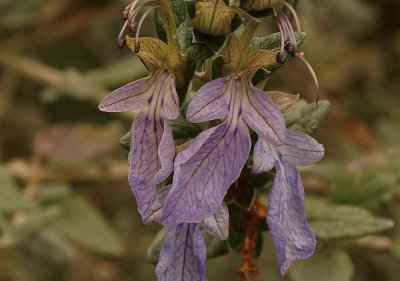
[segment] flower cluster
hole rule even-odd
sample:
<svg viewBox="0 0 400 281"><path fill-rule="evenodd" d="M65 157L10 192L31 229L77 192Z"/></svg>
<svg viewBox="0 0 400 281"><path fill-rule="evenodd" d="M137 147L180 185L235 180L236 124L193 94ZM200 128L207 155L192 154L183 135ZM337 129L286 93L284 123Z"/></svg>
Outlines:
<svg viewBox="0 0 400 281"><path fill-rule="evenodd" d="M161 250L156 272L159 281L179 281L206 280L205 262L207 255L206 244L203 235L205 231L221 240L229 238L229 213L227 195L228 190L232 185L237 189L250 187L236 185L238 178L252 163L252 174L275 171L275 178L269 196L267 216L267 224L276 245L282 274L286 273L292 263L308 257L313 253L316 242L314 235L307 223L304 208L304 192L297 166L314 163L323 157L324 148L311 137L301 132L286 128L282 109L294 102L299 97L277 92L265 93L262 86L268 76L291 56L304 57L297 52L299 35L303 40L303 34L294 32L289 19L279 8L280 3L295 15L296 25L300 29L294 9L284 1L244 1L239 5L229 6L222 1L214 0L197 2L191 19L189 8L175 4L171 5L165 0L151 0L141 4L136 0L124 10L125 23L118 39L120 47L126 45L139 56L149 70L149 76L126 85L114 91L104 98L99 107L103 111L111 112L136 111L130 134L130 150L128 159L130 164L129 183L135 196L140 214L145 223L157 222L168 228ZM249 48L253 34L260 20L253 12L268 11L267 15L273 13L277 19L280 35L277 48ZM203 131L189 139L177 149L169 121L184 117L189 123L201 123ZM157 38L139 37L139 32L145 17L155 8L160 34L166 34L165 42ZM191 26L192 45L183 44L180 36L188 22ZM240 17L242 27L235 30L233 22ZM123 35L127 27L135 34L135 38ZM211 54L204 57L193 55L193 49L200 53ZM213 42L222 42L217 48L209 48ZM199 42L198 38L206 38L210 44ZM143 15L139 21L135 18L144 10ZM186 18L180 26L178 18ZM261 73L261 82L254 78ZM257 140L252 151L252 140ZM203 52L206 47L213 52ZM254 80L261 83L253 85Z"/></svg>

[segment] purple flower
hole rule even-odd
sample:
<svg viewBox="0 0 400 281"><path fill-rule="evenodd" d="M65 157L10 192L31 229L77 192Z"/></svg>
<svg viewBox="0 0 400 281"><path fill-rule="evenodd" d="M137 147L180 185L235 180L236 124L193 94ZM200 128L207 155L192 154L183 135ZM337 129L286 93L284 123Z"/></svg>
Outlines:
<svg viewBox="0 0 400 281"><path fill-rule="evenodd" d="M170 228L164 239L164 243L160 252L160 258L156 270L158 281L184 281L191 280L206 281L206 270L205 265L206 255L206 247L200 225L211 234L222 240L228 239L229 223L229 212L224 202L216 213L207 218L200 224L194 224L182 223ZM150 220L154 221L158 221L166 196L170 190L171 185L161 189L158 193L150 212Z"/></svg>
<svg viewBox="0 0 400 281"><path fill-rule="evenodd" d="M150 71L150 76L128 84L114 91L104 98L98 107L103 111L116 112L134 110L138 111L130 132L131 140L129 159L130 167L129 182L136 198L140 214L145 218L150 210L156 197L156 190L155 185L165 180L171 173L173 169L173 159L175 152L175 147L171 130L166 119L176 119L179 114L179 102L175 87L175 73L171 66L171 57L174 50L160 40L152 38L141 38L138 45L136 41L128 37L127 44L133 50L140 46L138 53ZM175 60L173 63L178 64Z"/></svg>
<svg viewBox="0 0 400 281"><path fill-rule="evenodd" d="M200 133L188 148L177 155L174 166L174 176L171 191L167 197L162 214L161 222L166 225L176 225L183 222L198 223L214 213L219 208L228 188L238 177L248 157L251 144L248 126L252 129L261 137L277 145L282 144L285 136L285 126L284 119L279 109L267 94L251 85L251 78L258 69L276 62L276 53L268 51L258 51L239 57L243 53L240 49L238 39L234 36L230 36L228 52L225 68L229 68L231 74L227 77L217 79L210 82L201 87L189 105L186 116L188 120L195 123L224 118L224 123Z"/></svg>
<svg viewBox="0 0 400 281"><path fill-rule="evenodd" d="M296 166L301 165L308 165L318 161L324 156L324 148L311 137L303 133L288 128L284 144L277 146L262 138L259 138L254 149L254 160L253 171L257 173L268 171L275 167L276 171L275 179L269 197L269 202L267 219L267 223L278 252L278 258L281 265L281 274L284 275L294 261L304 259L308 257L313 253L316 243L315 236L307 223L304 206L304 192L301 178Z"/></svg>
<svg viewBox="0 0 400 281"><path fill-rule="evenodd" d="M204 239L202 233L198 224L182 223L171 228L166 235L162 248L161 248L159 261L157 265L156 272L158 281L206 281L206 271L205 262L207 253Z"/></svg>

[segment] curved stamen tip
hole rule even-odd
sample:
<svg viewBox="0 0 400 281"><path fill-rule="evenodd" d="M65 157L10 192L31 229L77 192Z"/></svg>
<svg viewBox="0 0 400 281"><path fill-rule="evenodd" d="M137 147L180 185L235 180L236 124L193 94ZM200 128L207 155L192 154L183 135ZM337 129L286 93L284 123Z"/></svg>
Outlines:
<svg viewBox="0 0 400 281"><path fill-rule="evenodd" d="M305 64L312 76L316 89L316 91L314 101L316 102L316 106L317 105L320 98L319 87L319 82L317 78L316 74L314 70L310 64L304 57L304 53L296 53L295 55Z"/></svg>
<svg viewBox="0 0 400 281"><path fill-rule="evenodd" d="M117 43L118 43L118 47L121 49L124 48L125 44L126 46L126 38L124 37L120 38L118 38Z"/></svg>
<svg viewBox="0 0 400 281"><path fill-rule="evenodd" d="M137 29L138 26L136 22L131 22L129 26L129 28L132 33L136 33Z"/></svg>
<svg viewBox="0 0 400 281"><path fill-rule="evenodd" d="M138 53L140 50L140 42L139 41L135 41L134 45L134 49L135 53Z"/></svg>

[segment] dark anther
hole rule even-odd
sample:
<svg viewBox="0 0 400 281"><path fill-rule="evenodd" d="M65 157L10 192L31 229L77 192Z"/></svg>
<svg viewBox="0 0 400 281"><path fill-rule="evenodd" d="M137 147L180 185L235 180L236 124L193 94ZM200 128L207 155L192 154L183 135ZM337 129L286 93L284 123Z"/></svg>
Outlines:
<svg viewBox="0 0 400 281"><path fill-rule="evenodd" d="M292 56L293 57L295 57L296 51L296 49L293 44L289 42L289 43L286 44L285 48L286 52Z"/></svg>
<svg viewBox="0 0 400 281"><path fill-rule="evenodd" d="M122 15L123 20L128 20L129 16L129 10L124 10L123 13L123 17Z"/></svg>
<svg viewBox="0 0 400 281"><path fill-rule="evenodd" d="M129 25L129 28L132 33L136 33L137 29L137 23L132 21Z"/></svg>
<svg viewBox="0 0 400 281"><path fill-rule="evenodd" d="M277 62L279 63L283 63L284 61L284 57L282 53L280 52L279 52L276 57Z"/></svg>
<svg viewBox="0 0 400 281"><path fill-rule="evenodd" d="M136 43L135 41L134 49L137 54L140 50L140 43L138 40Z"/></svg>
<svg viewBox="0 0 400 281"><path fill-rule="evenodd" d="M118 47L121 49L125 46L126 42L126 41L125 37L121 37L123 38L118 38Z"/></svg>

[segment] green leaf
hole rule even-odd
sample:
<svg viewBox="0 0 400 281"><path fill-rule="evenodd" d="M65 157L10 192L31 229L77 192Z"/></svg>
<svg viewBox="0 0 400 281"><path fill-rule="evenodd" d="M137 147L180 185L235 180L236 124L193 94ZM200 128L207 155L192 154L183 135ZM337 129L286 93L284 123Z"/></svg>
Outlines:
<svg viewBox="0 0 400 281"><path fill-rule="evenodd" d="M94 206L82 198L76 196L72 196L63 200L61 205L63 209L63 215L54 223L53 228L55 231L63 235L71 241L88 250L107 255L119 255L123 250L121 243L115 232Z"/></svg>
<svg viewBox="0 0 400 281"><path fill-rule="evenodd" d="M267 50L276 51L276 52L280 50L281 42L281 37L279 31L278 33L274 33L268 36L262 37L254 37L251 41L249 47L249 52L254 51L259 49L263 49ZM299 46L303 43L304 38L305 37L300 34L301 33L295 32L295 36L297 43L298 47Z"/></svg>
<svg viewBox="0 0 400 281"><path fill-rule="evenodd" d="M325 100L319 101L318 105L315 105L315 103L308 103L303 100L301 100L290 106L284 113L284 115L286 122L286 126L304 132L308 134L314 134L317 129L319 124L324 118L329 107L329 102Z"/></svg>
<svg viewBox="0 0 400 281"><path fill-rule="evenodd" d="M335 203L354 205L368 209L368 210L376 212L384 203L388 203L393 197L397 190L397 183L396 176L391 174L379 171L372 170L361 175L357 173L344 172L337 175L330 194L330 200Z"/></svg>
<svg viewBox="0 0 400 281"><path fill-rule="evenodd" d="M168 231L168 228L164 227L156 234L156 235L149 247L147 251L147 260L150 262L156 265L159 259L160 251L164 241L164 239Z"/></svg>
<svg viewBox="0 0 400 281"><path fill-rule="evenodd" d="M194 139L197 135L203 131L203 128L198 124L191 123L184 118L180 117L176 119L168 121L170 126L171 126L173 136L176 144L179 145L184 143L191 139Z"/></svg>
<svg viewBox="0 0 400 281"><path fill-rule="evenodd" d="M0 212L5 213L11 213L21 209L29 208L34 206L34 204L23 197L18 188L4 170L0 169Z"/></svg>
<svg viewBox="0 0 400 281"><path fill-rule="evenodd" d="M128 151L130 150L130 144L131 140L130 136L130 132L129 132L124 135L123 135L119 141L119 143L122 147Z"/></svg>
<svg viewBox="0 0 400 281"><path fill-rule="evenodd" d="M50 230L45 230L36 237L27 243L27 248L40 258L44 258L48 262L52 264L60 264L68 262L72 260L76 257L77 253L76 249L67 241L63 237L56 233Z"/></svg>
<svg viewBox="0 0 400 281"><path fill-rule="evenodd" d="M61 208L57 206L52 206L52 207L41 209L36 210L28 214L22 214L18 222L12 224L6 228L3 235L0 240L0 247L5 247L23 242L27 238L42 231L52 224L57 219L61 216L62 212Z"/></svg>
<svg viewBox="0 0 400 281"><path fill-rule="evenodd" d="M289 273L291 277L294 281L350 281L354 273L354 267L349 255L345 251L336 249L330 250L321 249L316 251L311 257L295 266Z"/></svg>
<svg viewBox="0 0 400 281"><path fill-rule="evenodd" d="M247 212L242 208L234 204L230 204L228 205L229 213L229 235L228 240L230 248L234 250L238 248L243 242L245 238L245 231L246 231L244 222L245 222Z"/></svg>
<svg viewBox="0 0 400 281"><path fill-rule="evenodd" d="M35 201L37 201L40 203L45 203L53 201L59 200L71 194L71 188L68 184L63 182L58 182L60 183L52 183L44 185L41 186L38 191L35 197Z"/></svg>
<svg viewBox="0 0 400 281"><path fill-rule="evenodd" d="M204 43L195 43L193 36L193 28L189 19L181 24L178 28L177 33L179 47L182 54L183 55L193 59L200 60L198 61L203 62L214 54L210 48Z"/></svg>
<svg viewBox="0 0 400 281"><path fill-rule="evenodd" d="M381 218L374 216L366 210L357 207L336 205L328 203L327 201L315 198L306 198L306 211L309 225L315 233L316 237L322 240L327 240L351 238L355 238L388 230L394 226L394 222L389 219Z"/></svg>
<svg viewBox="0 0 400 281"><path fill-rule="evenodd" d="M226 240L220 240L212 235L205 231L203 231L203 236L205 241L207 252L207 259L209 259L221 256L226 254L230 252L229 251L228 244Z"/></svg>

